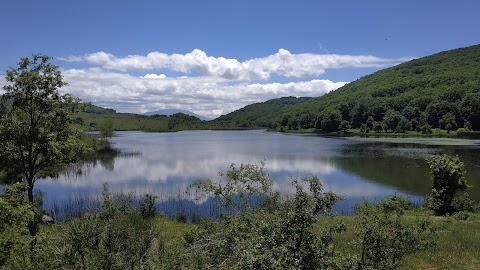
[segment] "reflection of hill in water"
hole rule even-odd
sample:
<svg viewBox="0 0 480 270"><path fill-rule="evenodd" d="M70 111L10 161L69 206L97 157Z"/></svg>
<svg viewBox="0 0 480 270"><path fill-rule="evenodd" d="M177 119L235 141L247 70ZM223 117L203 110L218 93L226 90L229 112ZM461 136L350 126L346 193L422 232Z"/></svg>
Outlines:
<svg viewBox="0 0 480 270"><path fill-rule="evenodd" d="M424 195L428 193L430 184L428 173L428 168L425 162L410 160L394 156L384 156L382 157L368 157L358 158L338 157L334 159L335 165L343 169L369 180L385 185L410 193L417 195Z"/></svg>
<svg viewBox="0 0 480 270"><path fill-rule="evenodd" d="M410 193L422 196L430 193L430 178L429 169L426 159L431 156L441 154L454 155L458 155L465 164L467 181L473 188L469 192L473 199L480 200L480 180L477 175L480 175L480 154L478 150L470 147L454 146L440 146L403 143L404 144L386 143L369 143L367 144L352 144L340 149L341 155L333 157L331 160L340 168L358 175L366 179Z"/></svg>

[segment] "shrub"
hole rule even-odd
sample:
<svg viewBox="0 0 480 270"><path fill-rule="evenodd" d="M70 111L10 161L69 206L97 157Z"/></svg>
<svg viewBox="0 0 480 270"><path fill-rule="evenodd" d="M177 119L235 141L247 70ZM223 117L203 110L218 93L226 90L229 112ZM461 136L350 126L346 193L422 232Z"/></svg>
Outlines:
<svg viewBox="0 0 480 270"><path fill-rule="evenodd" d="M118 195L118 202L112 198L107 186L105 184L101 206L101 211L87 214L73 219L67 222L64 228L60 242L61 249L54 251L55 255L59 258L58 268L69 269L139 269L150 268L153 257L150 253L155 243L159 238L153 223L149 219L145 219L141 213L131 206L129 195Z"/></svg>
<svg viewBox="0 0 480 270"><path fill-rule="evenodd" d="M28 224L35 219L36 214L36 210L29 202L25 194L27 187L26 183L16 183L5 187L4 193L0 195L0 269L3 266L15 264L19 260L25 260L24 256L27 256L29 252L29 248L33 239L29 235Z"/></svg>
<svg viewBox="0 0 480 270"><path fill-rule="evenodd" d="M411 254L435 244L436 240L437 229L427 220L407 220L403 217L405 206L404 199L397 200L398 197L389 197L382 201L377 205L365 201L362 205L356 205L356 227L355 232L358 238L355 244L360 248L361 252L360 256L353 260L350 268L359 269L396 269L400 264L405 255ZM407 208L411 207L407 204Z"/></svg>
<svg viewBox="0 0 480 270"><path fill-rule="evenodd" d="M431 170L431 177L432 181L431 188L431 192L427 197L427 207L433 211L437 215L445 215L454 213L462 210L468 205L472 205L472 203L469 199L465 197L468 186L464 177L465 173L463 162L459 160L458 156L454 157L444 155L442 156L433 157L427 160ZM456 198L456 196L459 192L463 194Z"/></svg>
<svg viewBox="0 0 480 270"><path fill-rule="evenodd" d="M157 210L155 204L157 197L153 195L149 194L145 194L144 198L140 201L139 210L139 211L144 218L150 218L155 216Z"/></svg>
<svg viewBox="0 0 480 270"><path fill-rule="evenodd" d="M343 224L332 224L318 234L314 233L314 227L320 219L325 218L331 214L331 209L339 197L333 193L324 191L320 181L317 177L306 178L292 181L296 192L283 200L276 198L268 200L264 196L262 202L263 207L257 208L245 201L245 194L254 194L263 196L274 194L271 190L271 180L262 165L242 165L238 171L234 165L227 175L227 181L224 185L216 184L212 190L212 181L197 182L197 188L218 198L217 200L222 206L231 205L233 195L242 196L241 210L229 215L223 215L219 222L205 221L199 230L187 236L186 241L192 254L202 255L201 262L214 268L253 269L325 269L334 265L333 260L335 256L332 244L333 235L344 230ZM238 176L248 176L247 178Z"/></svg>

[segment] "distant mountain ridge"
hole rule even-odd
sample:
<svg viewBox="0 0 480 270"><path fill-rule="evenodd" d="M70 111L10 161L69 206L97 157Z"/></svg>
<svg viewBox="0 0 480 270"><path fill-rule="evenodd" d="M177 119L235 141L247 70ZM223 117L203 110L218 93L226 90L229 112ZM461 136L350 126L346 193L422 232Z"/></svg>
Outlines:
<svg viewBox="0 0 480 270"><path fill-rule="evenodd" d="M214 120L217 123L223 125L241 127L269 127L273 119L274 119L285 111L289 107L302 104L312 99L311 97L295 97L292 96L288 97L283 97L269 100L264 102L251 104L228 114L221 116Z"/></svg>
<svg viewBox="0 0 480 270"><path fill-rule="evenodd" d="M177 113L182 113L187 115L196 117L202 120L208 121L212 119L210 118L199 115L187 110L177 109L163 109L154 111L146 112L142 115L150 116L155 115L163 115L170 116Z"/></svg>

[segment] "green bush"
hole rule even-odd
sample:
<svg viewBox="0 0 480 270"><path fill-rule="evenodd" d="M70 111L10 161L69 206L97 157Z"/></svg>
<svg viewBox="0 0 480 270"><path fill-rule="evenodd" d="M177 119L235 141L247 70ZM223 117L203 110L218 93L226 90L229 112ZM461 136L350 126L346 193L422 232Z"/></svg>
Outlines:
<svg viewBox="0 0 480 270"><path fill-rule="evenodd" d="M27 187L26 183L16 183L5 187L4 193L0 195L0 268L7 267L12 267L19 263L28 261L28 256L33 238L29 236L28 224L34 220L36 215L36 210L29 202L25 194Z"/></svg>
<svg viewBox="0 0 480 270"><path fill-rule="evenodd" d="M117 201L112 197L105 184L101 203L102 209L67 221L61 232L61 236L56 245L63 248L51 251L58 260L57 268L68 269L141 269L153 267L153 261L155 257L154 249L160 239L153 222L149 219L144 218L143 214L131 205L131 196L118 194Z"/></svg>
<svg viewBox="0 0 480 270"><path fill-rule="evenodd" d="M200 257L198 268L206 267L237 269L326 269L334 265L335 254L332 245L333 235L344 230L344 225L335 223L319 233L314 233L314 228L319 220L330 217L333 205L341 198L331 192L325 192L318 177L305 178L293 181L294 192L291 196L281 199L271 188L272 182L261 161L260 165L241 165L239 170L233 164L231 170L226 173L226 182L222 184L211 181L197 181L194 187L199 191L215 196L222 209L238 209L231 214L224 214L218 222L212 221L204 221L198 230L190 234L186 238L191 254L195 254ZM261 204L252 205L250 199L257 199L261 197Z"/></svg>
<svg viewBox="0 0 480 270"><path fill-rule="evenodd" d="M355 206L356 212L355 218L357 223L355 231L357 238L355 244L360 248L361 252L356 258L350 261L350 268L359 269L396 269L400 264L402 260L405 256L434 245L437 238L437 228L430 223L427 219L407 220L404 216L405 205L408 209L410 206L405 204L403 199L398 200L397 197L389 197L382 201L377 205L365 201L363 204Z"/></svg>
<svg viewBox="0 0 480 270"><path fill-rule="evenodd" d="M432 181L431 188L431 192L427 198L427 207L433 211L437 215L448 215L465 209L472 206L473 202L466 197L466 191L469 186L468 186L464 177L465 173L463 162L459 160L458 156L454 157L445 155L441 156L433 157L427 160L431 170L431 177ZM461 195L456 197L457 193L461 193Z"/></svg>

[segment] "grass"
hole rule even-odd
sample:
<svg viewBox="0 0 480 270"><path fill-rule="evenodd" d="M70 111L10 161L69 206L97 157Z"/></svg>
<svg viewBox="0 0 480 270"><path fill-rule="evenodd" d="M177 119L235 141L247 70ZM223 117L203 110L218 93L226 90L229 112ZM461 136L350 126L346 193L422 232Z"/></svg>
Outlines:
<svg viewBox="0 0 480 270"><path fill-rule="evenodd" d="M433 219L435 224L441 227L436 246L427 249L405 257L399 269L480 269L480 214L470 214L469 220L459 220L452 217L438 217L428 216L428 212L424 211L413 211L406 214L406 219L416 219L418 216ZM338 216L333 219L326 219L324 223L319 223L316 229L320 230L333 222L333 220L339 220L345 223L347 230L336 236L333 243L336 250L343 254L354 253L358 254L358 250L353 244L355 237L354 229L355 223L355 216Z"/></svg>
<svg viewBox="0 0 480 270"><path fill-rule="evenodd" d="M431 220L441 228L436 246L427 249L412 255L406 256L403 261L399 269L480 269L480 213L470 213L468 220L460 220L454 217L437 217L431 216L426 210L413 210L407 212L405 217L407 221L414 220L419 217L433 219ZM173 258L179 255L179 252L185 252L185 241L183 237L189 232L198 228L198 224L180 222L169 219L159 214L153 221L158 232L160 233L158 237L163 240L163 250L169 254ZM348 229L344 232L336 235L333 243L334 249L342 254L359 254L359 249L352 244L355 239L355 225L356 221L354 216L335 216L337 217L321 219L315 229L318 232L332 223L336 221L342 221ZM43 225L41 230L43 237L50 239L54 239L58 238L57 233L63 229L64 224L57 224L53 225ZM195 265L193 261L191 265Z"/></svg>

